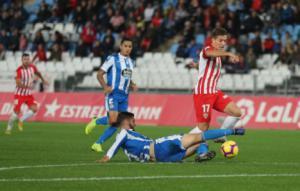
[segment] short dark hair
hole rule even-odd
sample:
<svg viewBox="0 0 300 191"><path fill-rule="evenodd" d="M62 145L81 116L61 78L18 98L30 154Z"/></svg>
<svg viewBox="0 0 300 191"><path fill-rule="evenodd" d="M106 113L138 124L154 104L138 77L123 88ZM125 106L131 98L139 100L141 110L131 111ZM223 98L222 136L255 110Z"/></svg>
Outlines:
<svg viewBox="0 0 300 191"><path fill-rule="evenodd" d="M219 27L217 28L215 28L212 32L212 38L216 38L218 36L228 35L228 33L226 29Z"/></svg>
<svg viewBox="0 0 300 191"><path fill-rule="evenodd" d="M132 39L125 37L126 38L122 38L121 43L122 45L125 41L129 41L132 42Z"/></svg>
<svg viewBox="0 0 300 191"><path fill-rule="evenodd" d="M31 56L28 54L30 53L23 53L22 56L22 58L25 57Z"/></svg>
<svg viewBox="0 0 300 191"><path fill-rule="evenodd" d="M134 118L134 114L130 112L120 112L118 115L117 120L113 125L113 126L118 127L120 127L123 121L126 120L132 119Z"/></svg>

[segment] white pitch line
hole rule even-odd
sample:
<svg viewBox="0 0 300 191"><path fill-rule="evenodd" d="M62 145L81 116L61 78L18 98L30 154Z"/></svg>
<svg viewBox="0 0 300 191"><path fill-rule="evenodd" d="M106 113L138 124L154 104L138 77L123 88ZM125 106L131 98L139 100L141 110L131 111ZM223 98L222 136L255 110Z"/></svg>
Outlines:
<svg viewBox="0 0 300 191"><path fill-rule="evenodd" d="M148 163L128 162L116 162L101 164L97 163L93 162L95 163L80 163L60 164L50 164L34 165L18 166L14 166L0 167L0 171L6 171L20 169L44 168L66 167L70 167L89 166L109 166L128 165L179 165L184 164L199 165L193 162L173 163ZM248 162L240 162L236 161L235 164L240 165L238 164L247 165L262 165L281 166L300 166L300 163L294 162L254 162L256 161ZM227 164L227 162L212 162L214 163L209 163L211 164L218 165Z"/></svg>
<svg viewBox="0 0 300 191"><path fill-rule="evenodd" d="M172 175L151 176L146 176L124 177L81 177L59 178L22 178L4 179L0 179L0 182L60 182L81 181L100 181L121 180L146 180L167 179L195 179L216 178L228 178L249 177L255 177L253 178L262 177L300 177L300 173L296 174L227 174L195 175L177 175L171 176Z"/></svg>

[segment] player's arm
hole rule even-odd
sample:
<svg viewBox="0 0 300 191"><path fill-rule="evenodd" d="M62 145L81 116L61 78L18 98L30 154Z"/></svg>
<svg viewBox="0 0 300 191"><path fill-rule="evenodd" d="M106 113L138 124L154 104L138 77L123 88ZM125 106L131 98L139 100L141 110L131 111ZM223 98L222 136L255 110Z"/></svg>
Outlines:
<svg viewBox="0 0 300 191"><path fill-rule="evenodd" d="M198 68L198 63L197 63L193 61L185 65L186 68L191 69L197 69L198 71L199 66Z"/></svg>
<svg viewBox="0 0 300 191"><path fill-rule="evenodd" d="M16 86L19 88L29 88L29 86L27 86L24 84L22 82L20 78L16 78Z"/></svg>
<svg viewBox="0 0 300 191"><path fill-rule="evenodd" d="M138 90L138 87L135 82L131 80L130 82L130 86L129 86L131 90L136 91Z"/></svg>
<svg viewBox="0 0 300 191"><path fill-rule="evenodd" d="M45 81L45 79L40 72L36 70L35 73L36 77L37 76L42 80L43 84L47 85L48 83L46 79Z"/></svg>
<svg viewBox="0 0 300 191"><path fill-rule="evenodd" d="M204 51L203 50L204 57L229 57L231 62L235 63L239 61L239 57L236 55L230 52L222 50L208 49Z"/></svg>
<svg viewBox="0 0 300 191"><path fill-rule="evenodd" d="M101 86L103 87L105 95L106 94L108 94L112 92L112 88L106 84L104 77L104 76L106 72L104 71L100 68L97 75L97 78Z"/></svg>
<svg viewBox="0 0 300 191"><path fill-rule="evenodd" d="M124 142L126 138L126 134L127 134L126 130L122 129L116 138L115 142L113 144L107 152L105 156L100 160L96 161L97 162L104 163L109 161L118 151L121 146Z"/></svg>
<svg viewBox="0 0 300 191"><path fill-rule="evenodd" d="M104 76L107 72L107 71L111 69L113 65L113 57L109 56L111 57L108 57L107 59L100 68L97 74L97 79L101 86L102 87L103 87L105 95L106 94L108 94L112 92L112 88L106 84L104 77Z"/></svg>

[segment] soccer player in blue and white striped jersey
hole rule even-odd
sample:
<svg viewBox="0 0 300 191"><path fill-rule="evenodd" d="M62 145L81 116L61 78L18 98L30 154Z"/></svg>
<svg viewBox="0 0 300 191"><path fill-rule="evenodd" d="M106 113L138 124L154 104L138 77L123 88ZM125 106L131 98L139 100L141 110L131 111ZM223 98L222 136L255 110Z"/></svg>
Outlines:
<svg viewBox="0 0 300 191"><path fill-rule="evenodd" d="M210 130L200 133L193 134L173 135L156 139L154 140L147 137L135 131L135 123L134 114L129 112L121 112L119 115L115 126L121 128L120 132L117 136L115 141L106 154L102 159L96 162L108 162L117 152L121 147L127 156L130 161L149 162L147 161L168 162L179 162L188 157L193 155L198 148L201 142L208 140L230 135L245 135L245 129L241 128L229 129L218 129ZM195 162L202 162L197 160L196 156Z"/></svg>
<svg viewBox="0 0 300 191"><path fill-rule="evenodd" d="M106 60L100 68L98 73L97 78L101 86L103 87L105 95L105 107L107 111L108 116L101 117L96 119L92 119L90 123L86 126L85 133L89 134L96 125L103 125L110 124L111 126L107 128L104 132L99 138L92 146L91 149L97 152L102 152L102 144L116 132L117 128L113 126L117 119L118 113L124 111L128 111L128 96L130 90L137 91L137 86L132 80L132 75L134 63L130 56L133 46L133 42L129 39L125 38L121 40L120 48L120 52L112 55L108 56ZM106 80L103 78L106 73Z"/></svg>

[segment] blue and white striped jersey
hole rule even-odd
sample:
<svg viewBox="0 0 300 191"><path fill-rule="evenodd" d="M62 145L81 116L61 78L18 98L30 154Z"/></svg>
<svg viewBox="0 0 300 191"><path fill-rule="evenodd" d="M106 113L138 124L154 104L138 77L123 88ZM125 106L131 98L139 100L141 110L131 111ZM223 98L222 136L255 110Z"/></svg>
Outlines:
<svg viewBox="0 0 300 191"><path fill-rule="evenodd" d="M130 161L135 161L144 162L149 161L150 157L149 153L150 145L153 141L152 139L146 137L141 134L131 130L122 129L118 135L117 134L116 139L115 141L108 151L106 155L111 159L117 152L120 148L122 148Z"/></svg>
<svg viewBox="0 0 300 191"><path fill-rule="evenodd" d="M119 53L117 54L113 54L110 56L108 56L106 60L101 67L101 69L107 73L107 84L112 87L113 91L113 93L118 93L127 95L132 75L134 64L131 58L127 57L124 56Z"/></svg>

